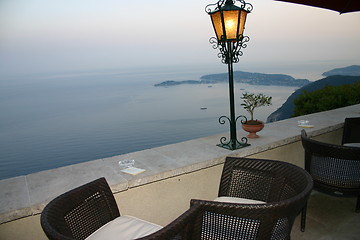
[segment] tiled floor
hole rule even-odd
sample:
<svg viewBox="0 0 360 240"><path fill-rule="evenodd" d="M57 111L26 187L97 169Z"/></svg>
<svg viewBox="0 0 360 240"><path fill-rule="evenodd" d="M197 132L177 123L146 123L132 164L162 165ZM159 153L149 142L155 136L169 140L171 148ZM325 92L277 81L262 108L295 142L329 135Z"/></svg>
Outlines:
<svg viewBox="0 0 360 240"><path fill-rule="evenodd" d="M319 193L320 192L313 191L308 202L308 208L305 233L300 231L300 216L298 216L294 224L291 235L291 240L356 240L360 239L360 213L355 213L356 198L346 198L334 197Z"/></svg>

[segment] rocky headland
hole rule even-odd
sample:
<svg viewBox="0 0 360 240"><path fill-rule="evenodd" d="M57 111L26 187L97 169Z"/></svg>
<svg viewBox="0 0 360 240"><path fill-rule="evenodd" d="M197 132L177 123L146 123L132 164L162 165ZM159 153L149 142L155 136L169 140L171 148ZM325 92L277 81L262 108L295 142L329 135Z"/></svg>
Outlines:
<svg viewBox="0 0 360 240"><path fill-rule="evenodd" d="M355 65L347 67L341 68L337 68L323 73L322 75L328 77L313 82L302 87L298 89L292 94L288 97L287 101L267 118L267 122L272 122L281 120L289 118L293 116L295 106L294 104L294 100L305 91L310 92L320 89L326 86L336 86L348 84L352 84L360 81L360 65Z"/></svg>
<svg viewBox="0 0 360 240"><path fill-rule="evenodd" d="M291 76L283 74L272 74L258 73L254 73L239 71L234 71L233 79L237 83L241 83L253 85L278 86L292 86L301 87L311 82L307 79L296 79ZM159 83L154 85L156 87L167 87L179 85L184 84L205 84L228 83L228 73L220 73L218 74L211 74L202 76L199 80L192 80L176 81L170 80Z"/></svg>

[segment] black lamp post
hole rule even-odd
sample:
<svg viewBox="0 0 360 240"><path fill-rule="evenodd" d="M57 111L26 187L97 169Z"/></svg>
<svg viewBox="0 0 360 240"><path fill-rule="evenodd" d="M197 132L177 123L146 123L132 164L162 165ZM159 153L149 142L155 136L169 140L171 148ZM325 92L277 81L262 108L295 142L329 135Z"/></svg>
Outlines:
<svg viewBox="0 0 360 240"><path fill-rule="evenodd" d="M220 124L225 124L225 118L230 122L230 140L227 141L226 137L221 137L219 146L231 150L238 149L249 145L246 137L241 138L241 142L237 141L236 127L236 123L239 118L243 118L242 122L247 120L245 116L239 116L235 118L234 93L233 70L233 63L237 63L239 61L239 57L243 54L240 48L246 48L246 44L249 40L249 37L243 35L247 14L251 12L253 8L252 4L245 3L245 0L219 0L217 3L206 6L205 11L210 15L216 36L211 38L209 43L213 44L213 48L215 49L219 48L220 52L218 55L222 60L223 63L228 65L229 89L230 107L230 118L226 116L222 116L218 119ZM240 7L233 5L237 1L242 5Z"/></svg>

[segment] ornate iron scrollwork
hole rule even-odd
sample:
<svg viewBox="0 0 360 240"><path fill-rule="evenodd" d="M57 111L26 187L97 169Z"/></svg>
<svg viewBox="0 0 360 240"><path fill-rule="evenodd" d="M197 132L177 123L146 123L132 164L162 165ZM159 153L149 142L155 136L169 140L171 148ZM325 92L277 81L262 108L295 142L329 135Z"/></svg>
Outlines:
<svg viewBox="0 0 360 240"><path fill-rule="evenodd" d="M237 147L235 149L242 147L249 146L248 141L249 140L245 137L242 137L240 142L237 139L228 141L226 137L221 137L220 140L220 144L217 145L224 148L233 149L234 145ZM226 120L228 120L231 125L231 120L229 117L222 115L224 116L219 117L219 123L222 124L222 125L226 123ZM237 123L238 119L242 118L241 119L241 123L245 123L247 120L247 118L245 116L241 115L235 119L235 124ZM233 142L234 141L236 142Z"/></svg>
<svg viewBox="0 0 360 240"><path fill-rule="evenodd" d="M224 0L220 0L216 3L212 4L208 4L205 8L205 12L209 14L210 13L214 11L219 10L221 6L226 1Z"/></svg>
<svg viewBox="0 0 360 240"><path fill-rule="evenodd" d="M212 4L208 4L205 8L205 12L209 14L210 13L214 11L219 10L222 5L223 5L226 0L219 0L217 3ZM233 5L234 4L237 2L241 3L240 4L240 7L245 10L249 12L250 12L254 9L253 8L252 4L244 2L246 1L244 0L232 0ZM230 0L227 0L228 1Z"/></svg>
<svg viewBox="0 0 360 240"><path fill-rule="evenodd" d="M237 117L235 121L237 122L239 118L242 118L241 123L243 124L247 122L247 120L246 116L242 115L241 115Z"/></svg>
<svg viewBox="0 0 360 240"><path fill-rule="evenodd" d="M220 144L217 145L217 146L231 150L242 148L248 146L250 146L250 144L248 144L248 139L246 137L242 137L240 141L236 139L235 140L231 140L227 142L227 138L225 137L221 137L220 140Z"/></svg>
<svg viewBox="0 0 360 240"><path fill-rule="evenodd" d="M212 44L213 49L218 49L221 51L218 55L218 57L222 59L221 62L225 64L227 64L231 62L234 63L238 63L239 61L239 56L240 58L243 54L244 53L240 50L243 48L247 48L247 44L245 44L251 40L248 36L243 36L236 42L230 42L231 45L230 50L226 42L221 41L219 42L216 37L211 37L209 40L210 44Z"/></svg>

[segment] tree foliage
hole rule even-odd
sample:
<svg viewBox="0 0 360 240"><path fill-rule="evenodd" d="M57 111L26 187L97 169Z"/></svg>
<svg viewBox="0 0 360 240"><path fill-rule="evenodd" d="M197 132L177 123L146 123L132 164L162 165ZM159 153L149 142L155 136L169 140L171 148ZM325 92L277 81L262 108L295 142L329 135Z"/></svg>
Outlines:
<svg viewBox="0 0 360 240"><path fill-rule="evenodd" d="M339 108L360 103L360 82L357 83L338 86L326 86L323 88L312 92L304 91L299 97L294 100L295 107L293 117L298 116Z"/></svg>
<svg viewBox="0 0 360 240"><path fill-rule="evenodd" d="M250 113L250 117L251 117L250 121L253 121L254 119L254 109L262 106L267 106L271 105L272 96L267 96L261 93L256 94L252 93L244 92L241 98L243 101L243 103L241 105L244 109Z"/></svg>

